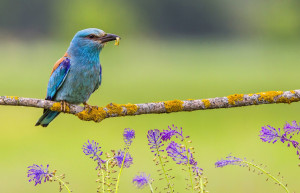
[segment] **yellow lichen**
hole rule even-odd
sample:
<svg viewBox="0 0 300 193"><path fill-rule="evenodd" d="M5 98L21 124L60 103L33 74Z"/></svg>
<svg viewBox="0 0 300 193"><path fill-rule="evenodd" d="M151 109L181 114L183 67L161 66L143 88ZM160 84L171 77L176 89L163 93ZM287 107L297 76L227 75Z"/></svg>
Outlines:
<svg viewBox="0 0 300 193"><path fill-rule="evenodd" d="M134 115L132 114L136 113L137 109L138 111L138 106L134 104L129 104L131 103L124 105L121 106L124 107L127 109L127 115Z"/></svg>
<svg viewBox="0 0 300 193"><path fill-rule="evenodd" d="M104 107L101 107L91 106L91 108L87 108L82 111L82 112L75 114L79 119L83 120L88 121L92 120L96 122L99 122L106 118L106 111L102 108Z"/></svg>
<svg viewBox="0 0 300 193"><path fill-rule="evenodd" d="M295 91L294 90L290 90L291 93L294 94L295 94Z"/></svg>
<svg viewBox="0 0 300 193"><path fill-rule="evenodd" d="M253 96L255 94L248 94L248 96Z"/></svg>
<svg viewBox="0 0 300 193"><path fill-rule="evenodd" d="M209 108L210 106L211 105L209 100L207 99L203 99L202 101L204 104L205 108Z"/></svg>
<svg viewBox="0 0 300 193"><path fill-rule="evenodd" d="M177 112L182 110L183 108L183 104L184 102L180 100L173 100L171 101L164 101L164 105L166 109L166 110L168 113L173 112Z"/></svg>
<svg viewBox="0 0 300 193"><path fill-rule="evenodd" d="M114 103L111 103L106 106L106 107L108 111L106 112L111 115L113 114L122 115L122 106L118 104Z"/></svg>
<svg viewBox="0 0 300 193"><path fill-rule="evenodd" d="M55 102L57 103L54 103L50 109L50 110L55 111L62 112L63 111L67 113L70 112L70 109L68 105L65 105L65 107L62 106L60 102Z"/></svg>
<svg viewBox="0 0 300 193"><path fill-rule="evenodd" d="M297 102L300 101L300 99L298 98L293 97L289 98L283 97L283 96L279 98L276 102L277 103L288 103L289 104L293 102Z"/></svg>
<svg viewBox="0 0 300 193"><path fill-rule="evenodd" d="M243 96L243 94L235 94L227 96L228 100L228 103L232 105L235 105L235 102L240 101L244 100L243 99L244 94Z"/></svg>
<svg viewBox="0 0 300 193"><path fill-rule="evenodd" d="M267 92L255 93L261 96L257 99L260 101L265 100L263 101L274 102L274 97L278 96L284 93L281 91L269 91Z"/></svg>
<svg viewBox="0 0 300 193"><path fill-rule="evenodd" d="M13 100L13 99L18 100L20 98L16 96L7 96L7 98L9 98Z"/></svg>

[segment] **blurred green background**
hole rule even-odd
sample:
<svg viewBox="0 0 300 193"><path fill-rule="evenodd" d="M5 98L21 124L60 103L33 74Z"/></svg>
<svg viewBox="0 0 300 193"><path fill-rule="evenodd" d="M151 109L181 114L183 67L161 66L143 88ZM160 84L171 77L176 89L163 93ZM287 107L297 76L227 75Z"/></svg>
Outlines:
<svg viewBox="0 0 300 193"><path fill-rule="evenodd" d="M89 104L103 106L111 102L120 103L135 103L179 99L196 99L230 95L236 93L251 93L273 90L289 90L299 88L298 83L300 55L300 2L295 0L253 1L224 0L204 1L175 1L157 0L148 1L128 0L103 1L99 0L79 1L0 0L0 95L8 95L38 98L45 98L48 78L54 62L64 54L73 35L79 30L90 27L96 27L121 36L120 46L107 45L101 54L101 62L103 66L103 79L102 86L90 99ZM131 183L133 176L140 171L145 171L155 179L153 186L163 187L164 181L159 181L152 155L149 149L146 136L148 129L165 129L172 124L182 126L186 135L190 135L196 150L196 159L209 181L207 189L211 192L283 192L283 190L265 177L253 174L246 169L232 166L220 169L214 167L214 162L229 154L266 164L269 171L275 174L281 173L291 192L300 190L297 175L299 171L297 155L295 150L279 143L274 145L261 142L258 136L261 126L270 124L276 127L282 127L286 121L299 120L299 103L288 105L281 104L156 115L147 115L109 119L97 124L92 122L84 122L71 115L60 115L48 128L34 127L35 122L42 114L42 109L19 107L0 106L0 193L58 192L58 184L46 183L35 187L26 177L27 166L34 164L50 164L50 170L58 169L58 173L65 173L73 192L96 192L96 178L95 163L82 153L81 146L89 139L98 141L105 152L123 147L122 130L129 127L136 130L136 138L130 150L135 163L123 172L119 192L150 192L147 188L138 191ZM176 177L174 181L177 192L184 192L186 174L179 167L172 163L173 173Z"/></svg>

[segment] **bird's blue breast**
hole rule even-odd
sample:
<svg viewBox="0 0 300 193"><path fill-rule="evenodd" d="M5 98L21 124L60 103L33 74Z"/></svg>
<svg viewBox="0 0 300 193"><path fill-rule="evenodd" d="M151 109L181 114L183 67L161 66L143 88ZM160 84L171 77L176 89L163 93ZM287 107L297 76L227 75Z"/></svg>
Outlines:
<svg viewBox="0 0 300 193"><path fill-rule="evenodd" d="M98 88L101 82L101 68L100 64L99 59L94 61L83 61L78 58L71 58L71 65L70 70L64 82L61 87L58 91L56 95L54 100L60 101L64 100L70 103L79 104L87 101L92 93Z"/></svg>

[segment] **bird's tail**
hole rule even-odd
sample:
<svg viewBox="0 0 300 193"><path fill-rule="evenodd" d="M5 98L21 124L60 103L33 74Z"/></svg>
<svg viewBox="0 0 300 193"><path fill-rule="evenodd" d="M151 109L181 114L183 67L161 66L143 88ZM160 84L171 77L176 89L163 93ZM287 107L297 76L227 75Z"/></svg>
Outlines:
<svg viewBox="0 0 300 193"><path fill-rule="evenodd" d="M36 126L41 125L43 127L47 127L50 122L57 117L60 113L60 112L53 111L49 110L44 110L44 113L43 114L39 119L35 125Z"/></svg>

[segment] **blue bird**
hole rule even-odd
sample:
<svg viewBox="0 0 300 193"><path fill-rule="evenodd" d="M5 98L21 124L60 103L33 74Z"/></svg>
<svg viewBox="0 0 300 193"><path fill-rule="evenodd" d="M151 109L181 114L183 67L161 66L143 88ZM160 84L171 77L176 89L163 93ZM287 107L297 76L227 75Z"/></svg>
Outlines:
<svg viewBox="0 0 300 193"><path fill-rule="evenodd" d="M112 41L121 39L119 36L112 34L108 34L99 29L93 28L89 28L77 32L72 40L68 49L64 56L55 63L48 83L46 100L59 101L66 106L66 103L77 104L83 103L86 108L90 106L86 103L93 92L98 89L101 84L102 74L102 69L100 64L99 55L106 42ZM37 122L36 126L40 125L46 128L50 122L59 115L59 112L44 109L44 113Z"/></svg>

